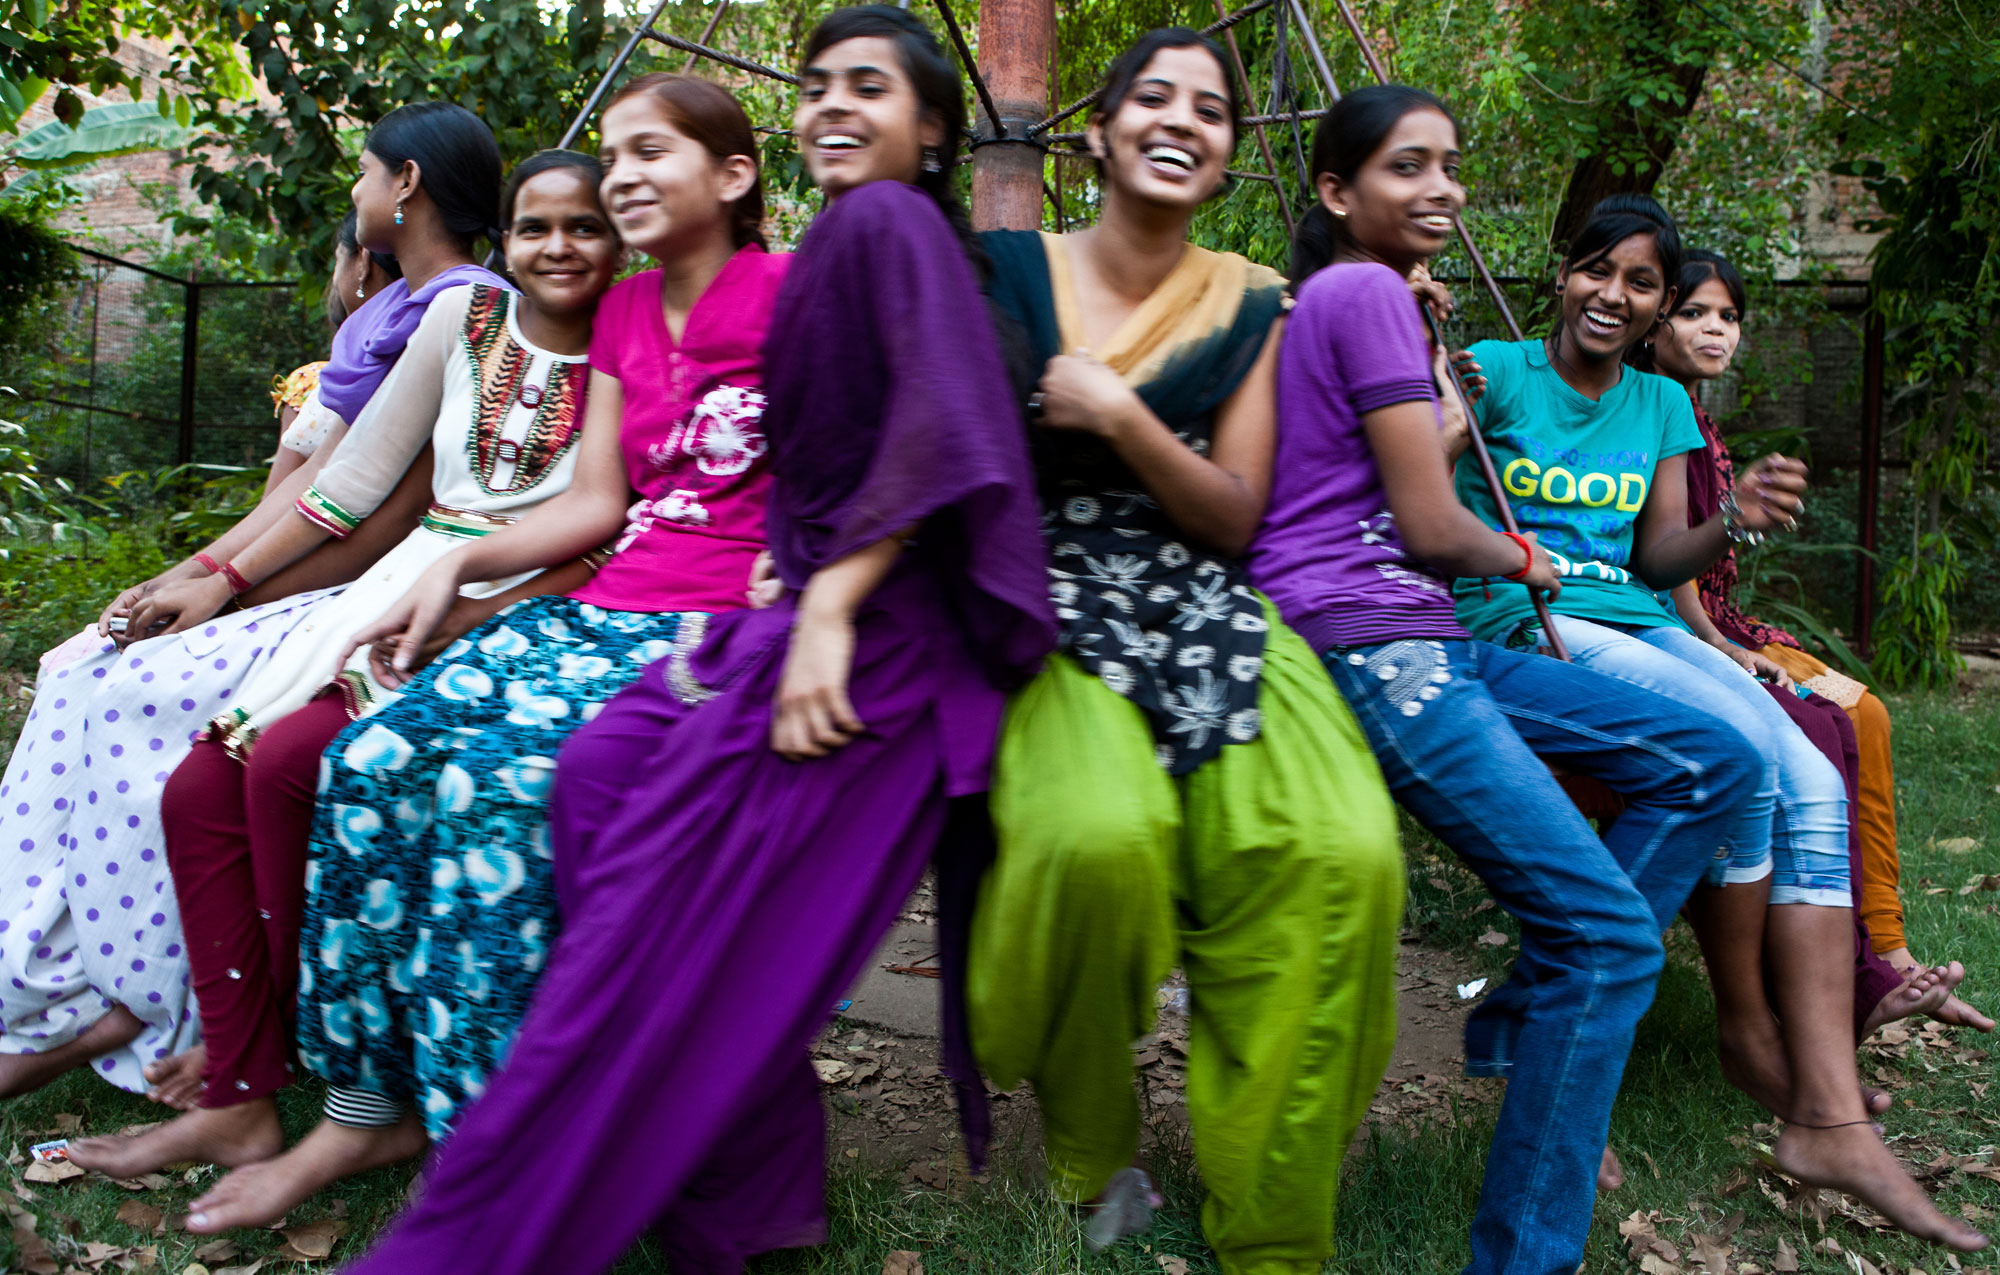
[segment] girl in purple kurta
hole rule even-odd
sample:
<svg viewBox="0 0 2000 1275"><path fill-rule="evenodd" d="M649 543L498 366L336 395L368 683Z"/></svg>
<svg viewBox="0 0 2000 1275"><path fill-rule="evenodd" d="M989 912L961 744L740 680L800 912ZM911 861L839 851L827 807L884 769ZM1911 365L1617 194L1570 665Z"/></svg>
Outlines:
<svg viewBox="0 0 2000 1275"><path fill-rule="evenodd" d="M565 929L507 1060L434 1163L419 1203L355 1269L363 1273L603 1271L649 1224L657 1227L676 1275L737 1272L747 1255L822 1238L822 1118L806 1048L915 885L955 797L982 789L1006 690L1029 674L1054 641L1025 440L963 238L947 170L962 128L962 90L949 60L919 21L898 10L872 6L833 13L807 41L795 127L810 170L833 199L803 242L779 299L766 356L767 428L776 475L767 526L783 599L770 609L717 616L698 649L668 657L615 699L562 750L552 811L552 856Z"/></svg>

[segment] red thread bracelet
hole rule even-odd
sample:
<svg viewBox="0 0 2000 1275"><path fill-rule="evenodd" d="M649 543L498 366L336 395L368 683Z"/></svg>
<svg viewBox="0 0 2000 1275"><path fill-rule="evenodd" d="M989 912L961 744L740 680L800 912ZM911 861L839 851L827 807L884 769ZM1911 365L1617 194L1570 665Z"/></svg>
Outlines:
<svg viewBox="0 0 2000 1275"><path fill-rule="evenodd" d="M192 559L205 568L209 575L221 574L222 566L210 555L204 552L197 552Z"/></svg>
<svg viewBox="0 0 2000 1275"><path fill-rule="evenodd" d="M1534 556L1532 544L1521 534L1511 531L1502 531L1501 534L1513 541L1523 549L1526 560L1522 568L1515 572L1505 575L1504 579L1517 582L1524 580L1534 566Z"/></svg>
<svg viewBox="0 0 2000 1275"><path fill-rule="evenodd" d="M220 572L228 582L232 595L241 594L248 591L253 587L251 582L234 566L233 562L226 562L221 565Z"/></svg>

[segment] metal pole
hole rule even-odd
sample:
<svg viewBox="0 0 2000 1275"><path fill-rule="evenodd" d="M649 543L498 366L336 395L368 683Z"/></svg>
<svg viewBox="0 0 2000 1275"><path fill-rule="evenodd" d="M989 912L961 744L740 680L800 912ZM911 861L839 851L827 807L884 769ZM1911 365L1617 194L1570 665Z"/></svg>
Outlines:
<svg viewBox="0 0 2000 1275"><path fill-rule="evenodd" d="M1233 28L1224 28L1223 33L1232 56L1245 100L1252 100L1252 87ZM1296 226L1282 184L1272 183L1271 188L1278 201L1280 214L1284 224L1288 241L1296 235ZM1263 123L1254 125L1254 134L1267 171L1275 175L1278 170ZM1222 0L1213 0L1218 19L1227 19L1228 13Z"/></svg>
<svg viewBox="0 0 2000 1275"><path fill-rule="evenodd" d="M714 11L704 28L698 42L705 45L710 44L719 24L730 5L731 0L716 0ZM690 53L681 70L681 74L686 75L692 72L697 60L698 55Z"/></svg>
<svg viewBox="0 0 2000 1275"><path fill-rule="evenodd" d="M576 117L557 142L557 149L568 149L584 129L613 81L624 70L645 32L658 18L670 0L659 0L644 20L640 23L600 79ZM716 17L720 18L720 9L727 6L728 0L721 0Z"/></svg>
<svg viewBox="0 0 2000 1275"><path fill-rule="evenodd" d="M202 286L192 268L185 283L182 360L178 418L177 463L185 465L193 461L194 448L196 386L199 363L199 324Z"/></svg>
<svg viewBox="0 0 2000 1275"><path fill-rule="evenodd" d="M1028 133L1048 110L1050 90L1048 72L1056 36L1053 0L982 0L978 23L980 72L998 116L990 122L1001 141L986 141L973 151L972 217L978 229L1037 229L1042 225L1044 150Z"/></svg>
<svg viewBox="0 0 2000 1275"><path fill-rule="evenodd" d="M1873 296L1864 321L1864 354L1861 433L1861 468L1858 516L1860 545L1865 552L1858 555L1854 623L1855 646L1864 659L1872 657L1872 631L1875 597L1875 552L1878 541L1885 330L1883 316L1872 306Z"/></svg>

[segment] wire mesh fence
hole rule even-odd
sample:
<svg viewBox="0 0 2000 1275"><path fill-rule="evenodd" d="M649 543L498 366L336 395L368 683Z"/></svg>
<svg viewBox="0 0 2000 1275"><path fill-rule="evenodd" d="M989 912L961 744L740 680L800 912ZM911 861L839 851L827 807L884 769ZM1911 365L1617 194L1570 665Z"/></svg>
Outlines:
<svg viewBox="0 0 2000 1275"><path fill-rule="evenodd" d="M24 426L43 471L85 488L110 475L188 463L258 464L271 454L278 435L270 392L273 378L323 354L328 335L324 320L303 310L295 283L221 281L176 274L79 247L76 276L0 341L0 382L20 395L0 410Z"/></svg>

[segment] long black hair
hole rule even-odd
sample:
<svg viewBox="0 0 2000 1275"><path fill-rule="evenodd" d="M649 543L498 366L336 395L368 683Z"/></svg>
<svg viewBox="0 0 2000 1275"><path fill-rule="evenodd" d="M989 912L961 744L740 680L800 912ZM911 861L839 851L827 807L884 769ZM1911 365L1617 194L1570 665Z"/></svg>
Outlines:
<svg viewBox="0 0 2000 1275"><path fill-rule="evenodd" d="M808 36L799 62L805 66L826 49L850 39L875 37L887 39L894 45L923 110L935 115L943 126L943 136L934 156L936 172L926 162L915 184L934 200L955 230L974 261L983 265L986 259L977 246L966 209L957 194L953 170L966 135L965 87L957 66L927 25L910 12L890 5L872 4L837 9L819 22Z"/></svg>
<svg viewBox="0 0 2000 1275"><path fill-rule="evenodd" d="M500 227L498 208L502 163L498 146L490 130L477 116L457 105L443 101L408 104L385 115L370 131L365 147L393 171L412 161L418 165L424 189L447 231L470 256L474 240L484 235L497 249Z"/></svg>
<svg viewBox="0 0 2000 1275"><path fill-rule="evenodd" d="M1441 100L1429 92L1404 85L1388 84L1362 87L1342 97L1316 127L1310 163L1316 191L1318 175L1328 172L1345 183L1353 182L1368 159L1380 149L1401 119L1414 112L1428 110L1443 114L1457 133L1458 121ZM1295 291L1310 276L1332 262L1341 242L1340 223L1317 197L1295 231L1290 266L1290 284Z"/></svg>
<svg viewBox="0 0 2000 1275"><path fill-rule="evenodd" d="M1740 321L1748 312L1746 287L1740 275L1729 261L1720 254L1704 249L1687 249L1675 280L1675 306L1682 304L1704 285L1712 281L1720 282L1728 294ZM1640 370L1651 372L1657 370L1654 343L1649 341L1634 346L1627 353L1626 362Z"/></svg>
<svg viewBox="0 0 2000 1275"><path fill-rule="evenodd" d="M1216 62L1226 87L1233 143L1241 132L1242 105L1231 65L1218 45L1200 32L1184 26L1154 28L1125 49L1110 65L1099 90L1099 97L1091 110L1090 121L1107 120L1114 116L1130 95L1140 76L1161 51L1180 48L1199 48L1208 53ZM1097 159L1096 165L1101 175L1103 162Z"/></svg>

